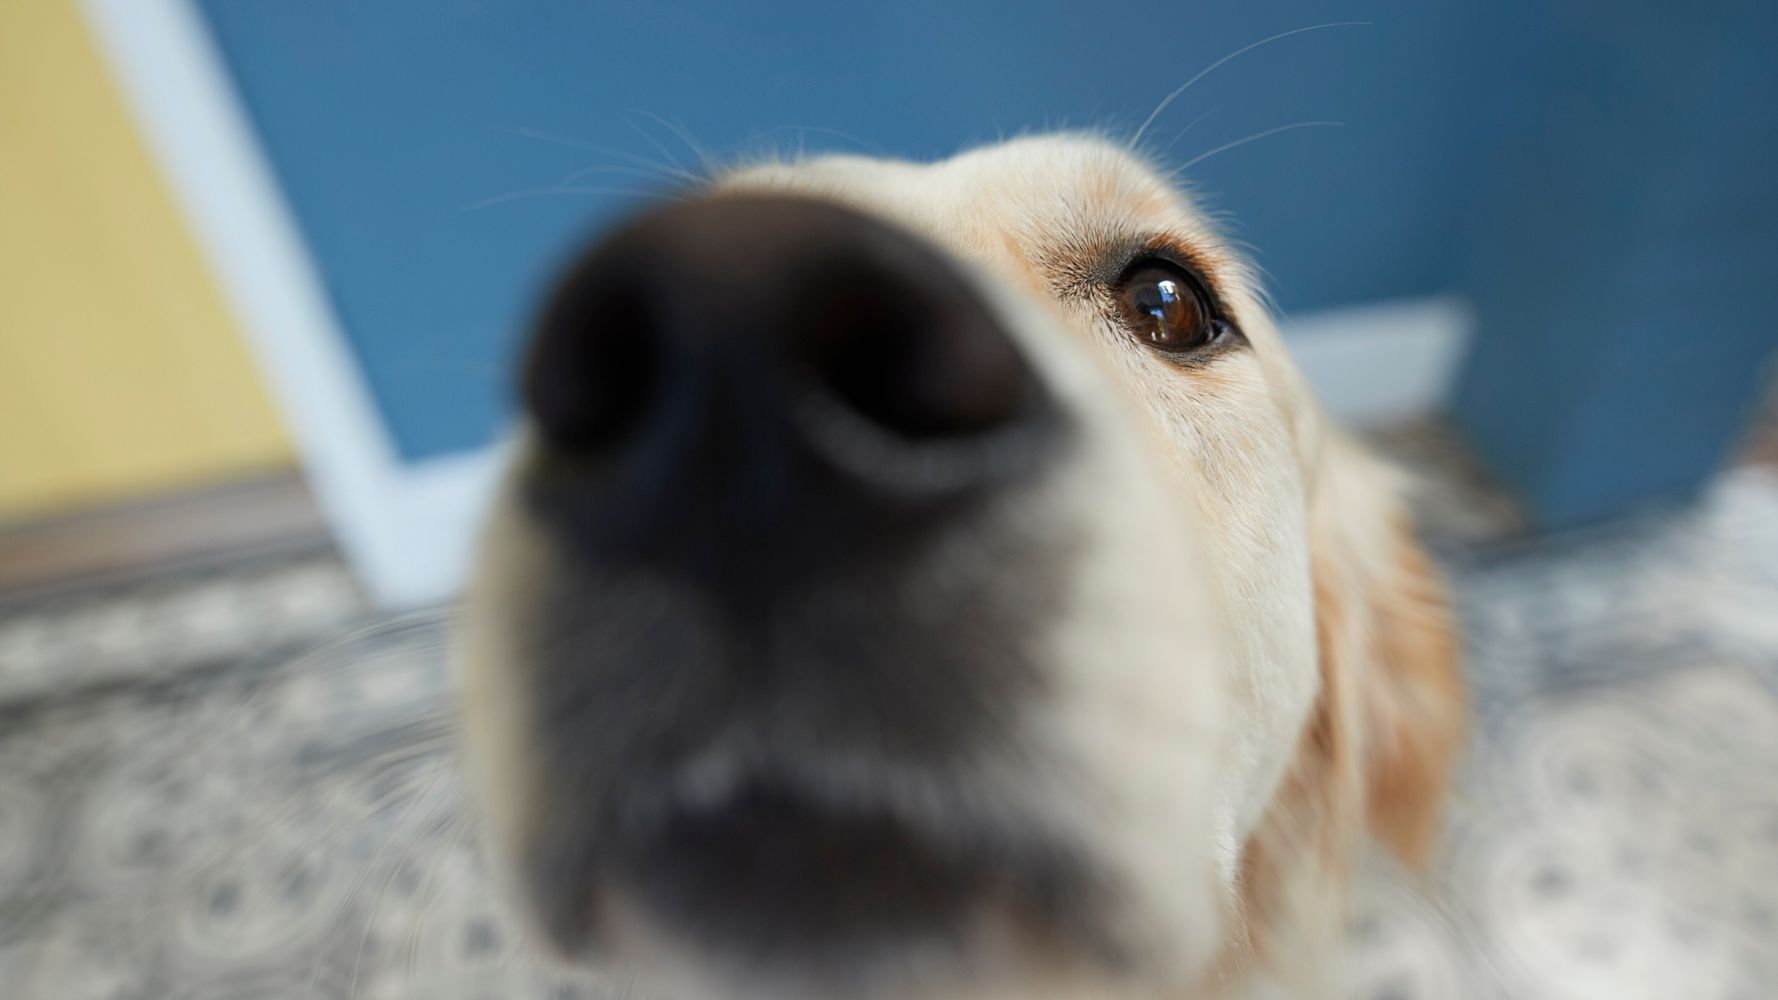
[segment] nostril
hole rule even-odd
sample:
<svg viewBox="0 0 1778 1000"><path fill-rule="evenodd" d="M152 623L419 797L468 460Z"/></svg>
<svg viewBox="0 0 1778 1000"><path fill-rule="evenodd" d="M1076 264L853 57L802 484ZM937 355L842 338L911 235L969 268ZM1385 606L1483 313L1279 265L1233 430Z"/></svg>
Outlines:
<svg viewBox="0 0 1778 1000"><path fill-rule="evenodd" d="M524 400L541 434L556 448L575 454L594 454L610 449L634 429L660 383L662 338L659 320L639 287L608 285L576 294L570 290L549 308L523 371Z"/></svg>
<svg viewBox="0 0 1778 1000"><path fill-rule="evenodd" d="M1025 414L1035 389L1035 374L986 308L959 283L937 287L869 262L831 262L809 275L790 317L790 350L817 382L840 402L881 429L915 442L984 434L1016 422Z"/></svg>

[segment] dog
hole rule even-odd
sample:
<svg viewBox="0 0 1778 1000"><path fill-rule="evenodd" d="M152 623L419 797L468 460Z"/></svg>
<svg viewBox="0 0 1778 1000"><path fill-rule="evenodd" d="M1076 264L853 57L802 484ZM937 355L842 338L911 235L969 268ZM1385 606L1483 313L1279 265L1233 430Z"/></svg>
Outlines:
<svg viewBox="0 0 1778 1000"><path fill-rule="evenodd" d="M1090 134L1024 137L927 164L841 155L743 165L620 227L576 261L543 311L522 374L526 420L487 526L461 619L461 690L469 766L513 891L545 940L568 959L623 970L666 997L1172 998L1330 995L1346 869L1368 834L1413 864L1434 850L1449 767L1465 727L1457 648L1441 580L1411 531L1397 477L1320 411L1268 315L1254 272L1165 174L1120 144Z"/></svg>

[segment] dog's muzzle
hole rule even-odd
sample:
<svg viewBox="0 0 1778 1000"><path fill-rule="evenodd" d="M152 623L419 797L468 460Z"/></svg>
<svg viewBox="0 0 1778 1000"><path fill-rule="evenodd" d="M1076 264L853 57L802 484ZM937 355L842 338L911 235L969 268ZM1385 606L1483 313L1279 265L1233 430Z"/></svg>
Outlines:
<svg viewBox="0 0 1778 1000"><path fill-rule="evenodd" d="M998 775L1035 768L1041 749L1019 745L1020 707L1043 686L1029 638L1055 609L1068 534L1030 514L1026 500L1071 441L1069 418L963 269L914 236L839 206L799 199L729 196L675 206L641 218L596 247L574 268L547 310L524 372L524 394L535 432L509 483L510 504L538 555L505 586L498 614L512 636L502 669L516 673L530 793L518 851L526 889L552 938L570 953L594 947L618 908L680 943L743 955L751 965L782 952L806 969L819 956L841 965L911 939L943 943L988 899L1032 925L1067 920L1093 879L1069 845L1047 835Z"/></svg>

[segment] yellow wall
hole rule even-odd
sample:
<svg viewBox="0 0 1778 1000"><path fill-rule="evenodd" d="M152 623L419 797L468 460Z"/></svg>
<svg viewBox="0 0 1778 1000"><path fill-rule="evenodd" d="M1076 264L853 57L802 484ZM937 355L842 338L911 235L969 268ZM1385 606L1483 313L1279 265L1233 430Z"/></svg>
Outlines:
<svg viewBox="0 0 1778 1000"><path fill-rule="evenodd" d="M184 487L289 464L292 454L249 357L169 193L134 127L72 0L0 0L0 520Z"/></svg>

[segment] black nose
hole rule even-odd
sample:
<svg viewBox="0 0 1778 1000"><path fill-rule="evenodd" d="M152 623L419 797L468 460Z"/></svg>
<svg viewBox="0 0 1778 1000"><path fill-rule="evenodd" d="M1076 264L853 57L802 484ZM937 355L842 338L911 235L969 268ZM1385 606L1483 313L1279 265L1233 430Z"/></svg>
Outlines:
<svg viewBox="0 0 1778 1000"><path fill-rule="evenodd" d="M685 381L708 375L695 389L713 393L716 381L764 383L732 387L753 398L769 388L783 405L796 405L799 390L820 389L877 429L907 443L986 435L1027 417L1036 387L1032 370L952 264L910 234L836 205L806 199L737 197L676 206L640 219L593 251L572 273L543 322L525 379L528 401L540 430L557 446L583 455L622 448Z"/></svg>
<svg viewBox="0 0 1778 1000"><path fill-rule="evenodd" d="M669 207L638 219L592 250L570 273L545 314L524 374L525 399L545 449L559 468L578 468L597 494L588 505L632 545L688 531L699 512L721 520L723 533L816 524L849 504L896 509L988 487L1028 466L1052 434L1053 408L1031 365L957 266L920 238L855 211L815 200L780 197L722 197Z"/></svg>

